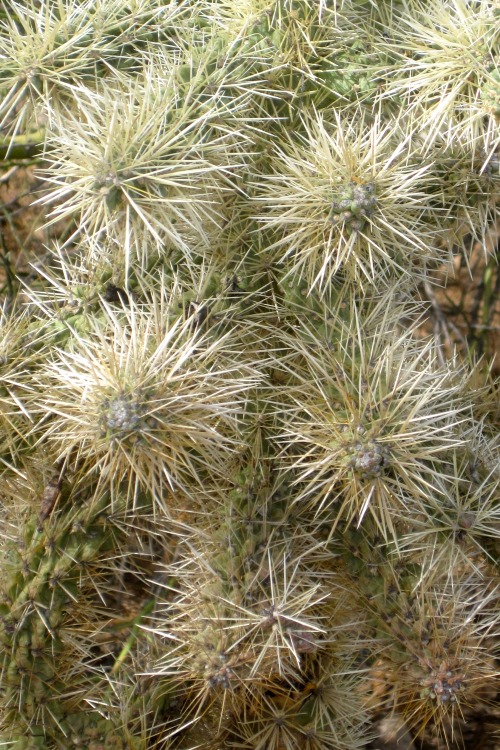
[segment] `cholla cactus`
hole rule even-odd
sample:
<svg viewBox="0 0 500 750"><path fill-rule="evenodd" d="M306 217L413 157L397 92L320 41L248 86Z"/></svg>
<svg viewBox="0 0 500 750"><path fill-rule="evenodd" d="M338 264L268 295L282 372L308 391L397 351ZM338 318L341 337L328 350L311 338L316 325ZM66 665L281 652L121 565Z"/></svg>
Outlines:
<svg viewBox="0 0 500 750"><path fill-rule="evenodd" d="M270 174L259 175L255 184L256 220L263 231L269 230L268 252L273 250L286 267L286 274L308 281L310 288L327 289L341 272L354 280L363 288L367 282L382 284L389 273L402 275L407 272L415 279L418 266L431 257L437 239L439 210L432 215L431 193L433 178L429 173L429 166L412 153L403 124L396 121L384 122L377 116L370 125L358 118L335 116L328 122L325 115L314 114L302 120L300 130L276 144L275 152L269 155L268 169Z"/></svg>
<svg viewBox="0 0 500 750"><path fill-rule="evenodd" d="M37 205L53 238L18 283L9 275L0 315L0 504L0 746L17 750L351 750L372 746L377 720L390 712L422 750L468 747L472 717L486 714L498 696L500 447L495 417L498 384L484 378L485 363L448 356L432 337L422 341L420 289L432 296L435 268L476 242L489 257L498 222L500 17L493 1L449 0L382 2L343 0L178 0L165 5L157 0L5 0L0 7L0 149L15 171L20 153L39 149L35 170L43 179Z"/></svg>
<svg viewBox="0 0 500 750"><path fill-rule="evenodd" d="M410 332L392 332L389 317L379 304L363 313L353 303L349 310L349 323L343 322L335 308L329 310L325 333L318 336L313 325L300 319L290 340L290 397L293 407L280 409L285 459L297 474L295 503L312 505L316 512L326 509L333 514L333 528L343 517L360 525L366 513L371 513L385 538L393 528L393 518L405 513L407 497L416 499L426 496L426 486L440 478L451 480L447 475L447 455L452 447L461 444L464 439L456 429L466 418L467 402L457 396L462 386L460 373L436 369L436 355L432 345L415 345ZM287 356L285 352L281 360L286 366Z"/></svg>
<svg viewBox="0 0 500 750"><path fill-rule="evenodd" d="M197 241L209 246L215 230L223 224L225 218L221 208L225 192L230 190L231 174L240 162L235 145L237 131L221 127L219 120L230 117L231 107L227 104L219 105L217 93L203 100L196 88L197 79L184 83L175 60L145 66L141 77L120 84L108 82L96 92L83 92L79 111L70 111L59 117L48 140L50 168L46 177L54 186L47 199L56 203L55 220L76 215L79 230L91 238L114 237L133 255L137 256L143 233L148 236L149 257L155 244L166 248L181 249L188 260Z"/></svg>
<svg viewBox="0 0 500 750"><path fill-rule="evenodd" d="M152 299L149 310L139 307L130 299L128 309L118 314L105 305L99 324L93 323L85 338L75 332L70 350L58 352L39 371L38 395L30 410L40 416L34 429L40 443L52 443L60 460L73 458L84 472L98 473L100 485L113 489L126 482L131 500L142 487L161 503L169 492L179 487L187 489L189 482L203 485L206 471L224 473L225 459L238 445L237 416L242 411L248 390L258 382L257 370L231 359L234 344L229 334L214 335L196 330L197 314L173 319L168 307ZM43 396L51 393L49 401Z"/></svg>
<svg viewBox="0 0 500 750"><path fill-rule="evenodd" d="M417 0L402 4L402 11L396 10L387 41L381 41L382 46L400 59L387 74L389 84L380 96L390 96L397 92L408 96L409 106L421 110L422 126L430 126L427 144L432 145L435 131L441 129L450 141L457 137L464 137L469 143L482 145L487 150L498 148L498 61L499 47L498 18L495 3L488 1L480 3L457 0L423 2Z"/></svg>

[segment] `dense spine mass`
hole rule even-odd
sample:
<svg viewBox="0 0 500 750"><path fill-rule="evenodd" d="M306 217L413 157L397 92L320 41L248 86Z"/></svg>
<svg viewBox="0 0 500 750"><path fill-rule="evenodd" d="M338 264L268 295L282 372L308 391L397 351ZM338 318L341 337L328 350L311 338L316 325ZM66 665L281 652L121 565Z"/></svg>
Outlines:
<svg viewBox="0 0 500 750"><path fill-rule="evenodd" d="M377 719L389 715L416 749L472 747L471 726L498 698L500 486L497 390L485 363L447 357L434 338L422 340L419 289L432 290L435 269L479 243L490 262L498 213L500 130L500 16L494 0L197 0L164 4L158 0L2 0L0 7L0 149L10 170L32 161L44 185L38 203L50 241L26 278L8 277L0 319L0 746L17 750L350 750L372 746Z"/></svg>

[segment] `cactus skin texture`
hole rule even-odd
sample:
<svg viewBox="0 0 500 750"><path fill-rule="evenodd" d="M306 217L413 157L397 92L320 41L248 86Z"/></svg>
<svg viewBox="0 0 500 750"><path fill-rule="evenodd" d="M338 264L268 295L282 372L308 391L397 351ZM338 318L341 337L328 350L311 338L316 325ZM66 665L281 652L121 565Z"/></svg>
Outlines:
<svg viewBox="0 0 500 750"><path fill-rule="evenodd" d="M28 750L356 750L383 744L376 727L388 716L418 750L466 750L479 747L473 728L498 701L500 504L499 387L486 360L455 356L433 336L422 337L423 293L433 301L436 270L459 256L472 266L471 247L485 254L484 294L493 300L494 227L498 224L500 34L498 2L470 0L140 0L3 0L0 4L0 152L14 172L34 159L46 240L43 253L22 248L32 270L14 275L6 248L1 258L8 272L1 294L0 342L0 747Z"/></svg>
<svg viewBox="0 0 500 750"><path fill-rule="evenodd" d="M105 631L113 610L110 596L108 606L101 592L96 599L96 589L112 587L113 571L108 559L124 551L124 531L121 525L126 522L125 504L111 506L109 494L94 495L69 487L60 470L46 484L39 502L38 513L28 512L22 522L20 535L10 541L4 549L1 611L2 673L2 741L15 741L14 747L49 747L95 747L92 741L102 740L104 748L129 748L120 720L108 718L84 706L92 691L90 664L96 674L113 658L113 633ZM91 655L91 640L98 637L99 630L100 654Z"/></svg>

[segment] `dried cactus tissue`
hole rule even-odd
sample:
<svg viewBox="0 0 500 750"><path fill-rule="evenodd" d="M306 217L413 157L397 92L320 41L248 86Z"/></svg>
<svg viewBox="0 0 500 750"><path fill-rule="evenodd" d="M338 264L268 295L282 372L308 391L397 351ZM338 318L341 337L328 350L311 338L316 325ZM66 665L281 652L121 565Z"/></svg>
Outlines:
<svg viewBox="0 0 500 750"><path fill-rule="evenodd" d="M0 749L17 750L500 750L500 336L500 211L500 6L497 0L0 0ZM468 292L458 302L451 277Z"/></svg>

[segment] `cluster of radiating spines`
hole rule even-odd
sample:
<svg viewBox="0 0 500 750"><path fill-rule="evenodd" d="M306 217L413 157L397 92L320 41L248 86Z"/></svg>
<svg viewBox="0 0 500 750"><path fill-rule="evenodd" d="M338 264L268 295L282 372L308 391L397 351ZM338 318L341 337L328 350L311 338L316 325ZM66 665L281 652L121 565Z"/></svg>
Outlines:
<svg viewBox="0 0 500 750"><path fill-rule="evenodd" d="M467 731L467 721L478 711L485 710L498 691L498 672L495 667L499 622L497 577L485 554L458 557L439 555L437 549L416 543L413 553L385 543L370 518L359 529L341 524L341 533L334 538L331 550L340 556L354 598L367 617L368 632L372 635L364 650L365 666L370 669L376 696L368 697L368 703L382 712L393 711L414 737L426 742L439 736L443 742L453 743L458 747L467 746L462 730Z"/></svg>
<svg viewBox="0 0 500 750"><path fill-rule="evenodd" d="M241 146L235 114L242 107L239 99L220 105L218 91L205 98L200 98L199 71L185 82L181 78L180 66L171 60L146 64L140 79L126 79L115 84L102 83L97 96L92 92L82 95L81 111L69 111L59 118L47 140L49 149L47 179L52 186L46 200L56 205L51 214L54 220L74 218L78 223L77 233L94 239L111 238L119 242L129 263L139 261L144 268L155 247L170 256L181 250L184 262L195 263L197 253L207 252L226 220L224 204L226 194L234 191L233 176L242 163Z"/></svg>
<svg viewBox="0 0 500 750"><path fill-rule="evenodd" d="M1 127L10 133L13 145L19 135L40 139L42 134L32 131L51 126L54 115L77 106L80 97L85 90L93 91L97 80L118 78L121 73L134 74L137 62L154 42L172 46L182 17L187 15L181 3L160 4L154 0L135 5L113 0L77 2L73 0L57 5L45 0L41 2L9 2L9 12L2 14L0 29L0 74L3 96L0 112Z"/></svg>
<svg viewBox="0 0 500 750"><path fill-rule="evenodd" d="M362 616L346 611L344 583L328 565L329 553L303 527L300 531L286 515L288 489L284 480L253 470L238 472L233 489L212 510L195 534L188 535L178 544L176 561L166 569L165 605L158 604L152 627L157 639L160 657L150 674L171 693L171 717L164 727L166 736L177 737L182 747L212 747L214 742L237 742L250 749L280 747L286 736L291 746L331 747L336 742L347 748L355 747L364 733L363 722L353 718L363 716L360 701L351 694L358 679L352 666L352 644L346 645L347 629L361 625Z"/></svg>
<svg viewBox="0 0 500 750"><path fill-rule="evenodd" d="M0 710L0 736L3 743L16 748L90 749L93 741L101 740L103 748L129 748L123 711L107 712L106 705L111 689L106 678L118 664L123 634L129 626L123 599L135 607L134 600L164 546L148 521L151 516L151 503L144 495L135 518L128 513L125 501L115 498L112 505L109 494L96 492L88 481L81 483L68 466L61 463L52 467L43 464L49 455L38 454L38 468L33 467L34 455L24 470L18 465L16 474L3 477L2 572L0 609L1 671Z"/></svg>
<svg viewBox="0 0 500 750"><path fill-rule="evenodd" d="M282 459L296 474L293 502L319 515L328 514L334 528L342 520L362 524L365 516L371 516L385 539L395 534L395 525L407 515L409 506L418 507L432 494L436 483L451 484L455 469L450 464L450 450L466 442L461 425L471 423L470 401L464 396L464 371L439 366L433 344L414 341L411 329L402 330L390 316L398 314L396 300L386 297L371 306L340 301L332 310L325 309L321 326L311 317L299 316L291 332L283 335L284 347L276 366L289 376L282 390L284 401L277 408L281 431Z"/></svg>
<svg viewBox="0 0 500 750"><path fill-rule="evenodd" d="M324 291L339 277L351 279L361 288L390 281L399 275L415 280L425 269L425 263L436 256L439 210L430 199L435 189L436 177L432 174L430 161L419 161L411 146L411 132L405 132L405 122L385 122L377 116L372 123L361 117L335 115L327 118L317 113L302 116L302 130L285 136L270 148L267 173L255 175L252 182L255 221L267 239L267 249L283 267L285 276L296 282L306 280L309 288Z"/></svg>
<svg viewBox="0 0 500 750"><path fill-rule="evenodd" d="M259 368L248 351L242 358L239 354L244 346L233 331L225 329L223 317L213 321L195 312L178 310L164 291L138 302L130 293L125 304L119 295L119 304L107 303L100 297L99 310L90 315L81 312L80 330L65 320L70 332L65 347L53 348L33 375L34 392L30 397L30 413L33 419L32 435L38 443L51 446L58 460L76 461L90 481L98 477L100 487L122 492L125 483L130 501L141 491L149 491L161 505L168 505L167 496L176 489L202 486L211 478L224 475L228 460L241 444L239 425L250 391L260 382Z"/></svg>
<svg viewBox="0 0 500 750"><path fill-rule="evenodd" d="M404 104L417 112L421 127L427 132L427 144L430 148L437 133L445 133L450 144L457 138L464 139L472 146L481 149L488 155L499 143L498 89L500 42L498 11L496 3L489 0L479 3L469 0L431 1L413 0L395 9L390 27L384 35L380 35L377 45L396 60L394 67L388 66L383 77L379 97L382 102L396 94L402 97Z"/></svg>
<svg viewBox="0 0 500 750"><path fill-rule="evenodd" d="M480 575L491 575L497 565L500 546L500 509L499 505L500 489L500 453L497 439L492 439L485 435L480 424L475 424L462 435L463 444L451 450L442 466L442 476L435 476L432 482L432 490L416 502L408 501L409 514L397 540L398 551L408 559L421 565L422 575L431 579L436 574L440 577L445 568L456 570L468 569Z"/></svg>
<svg viewBox="0 0 500 750"><path fill-rule="evenodd" d="M116 488L126 482L130 499L141 489L153 493L161 505L167 503L167 496L176 488L196 485L199 490L210 477L221 477L234 452L239 451L244 439L240 433L249 397L261 379L259 373L265 361L265 347L243 313L238 293L233 299L227 283L214 274L205 274L196 289L161 265L148 271L126 275L124 268L115 269L103 259L94 268L83 252L68 260L61 249L54 254L49 265L38 269L43 287L28 291L34 338L42 332L51 345L43 361L30 370L31 391L27 392L30 439L53 447L59 460L71 456L90 477L99 475L102 487Z"/></svg>
<svg viewBox="0 0 500 750"><path fill-rule="evenodd" d="M241 135L237 116L249 94L236 93L222 100L220 82L211 80L210 65L213 55L193 66L192 56L175 39L188 12L174 3L166 7L146 2L141 11L121 9L122 18L118 19L120 4L111 0L96 9L92 3L74 4L58 9L47 3L29 8L20 21L5 21L4 37L0 35L6 69L2 81L12 75L11 89L4 102L4 125L13 131L11 145L15 145L17 136L30 139L30 125L24 122L34 107L32 99L39 87L36 124L42 129L32 137L45 143L50 189L43 200L55 205L50 221L76 220L75 234L88 238L119 242L128 264L138 259L144 268L155 249L161 248L170 257L180 250L186 259L206 252L226 220L223 202L233 189L233 174L241 164ZM121 55L134 58L133 71L120 75L114 65ZM169 28L172 44L160 48L154 45L156 18L162 30L158 30L160 39ZM138 25L150 40L132 55ZM117 35L130 43L128 53L115 53L113 44ZM9 47L18 43L26 52L25 57ZM79 79L79 62L87 74ZM105 48L93 43L96 34ZM100 63L105 71L96 72Z"/></svg>
<svg viewBox="0 0 500 750"><path fill-rule="evenodd" d="M498 592L491 580L485 580L475 573L459 573L448 579L446 574L434 586L419 581L418 570L410 566L394 571L387 570L384 592L375 597L370 596L376 639L384 654L379 665L380 695L385 706L396 709L416 735L438 735L459 746L463 744L468 720L476 712L490 703L498 692L498 672L495 666L498 644Z"/></svg>

